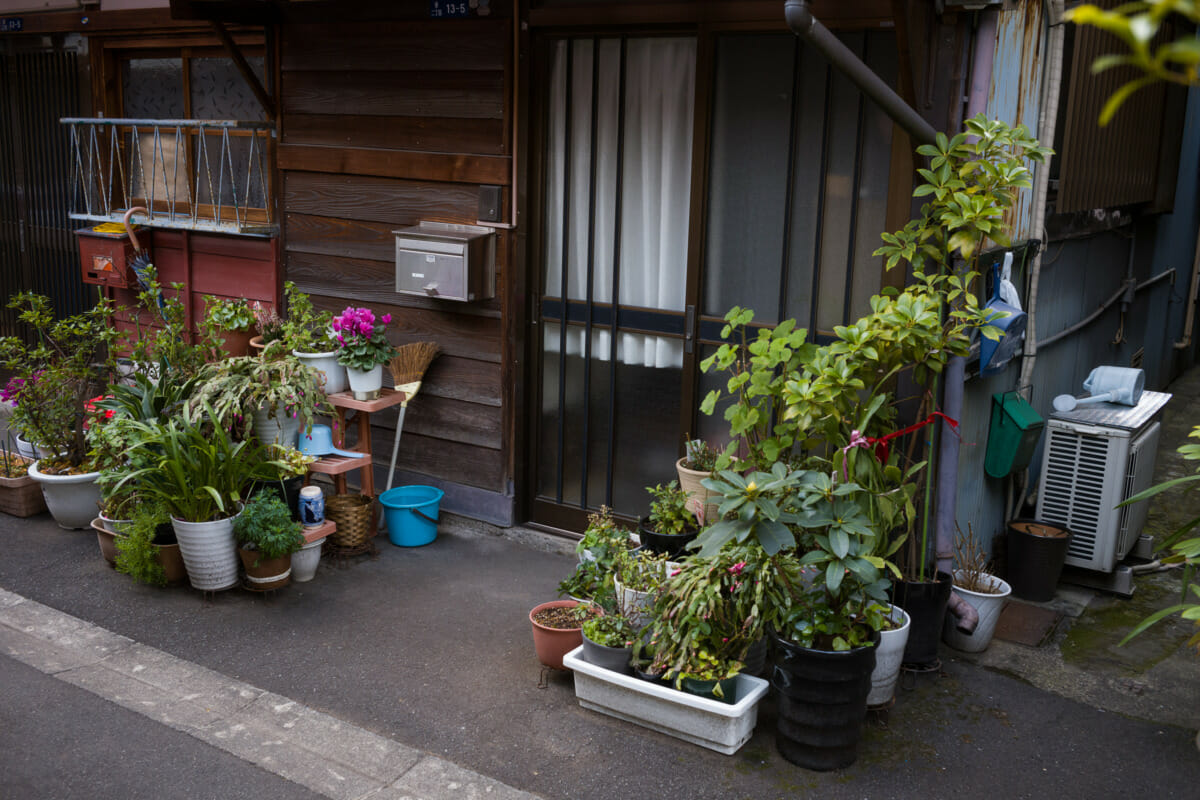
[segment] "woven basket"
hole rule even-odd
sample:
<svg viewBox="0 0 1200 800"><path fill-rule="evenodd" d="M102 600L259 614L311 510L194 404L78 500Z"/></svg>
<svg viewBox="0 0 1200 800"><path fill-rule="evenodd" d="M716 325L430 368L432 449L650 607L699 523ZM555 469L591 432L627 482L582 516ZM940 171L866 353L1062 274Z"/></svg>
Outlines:
<svg viewBox="0 0 1200 800"><path fill-rule="evenodd" d="M43 512L47 509L41 487L33 478L26 476L11 478L0 476L0 511L18 517L29 517ZM17 456L10 456L15 463L19 460Z"/></svg>
<svg viewBox="0 0 1200 800"><path fill-rule="evenodd" d="M371 525L372 513L372 498L361 495L336 495L326 500L325 509L326 517L336 523L336 532L330 535L329 542L335 546L345 548L363 547L372 537Z"/></svg>

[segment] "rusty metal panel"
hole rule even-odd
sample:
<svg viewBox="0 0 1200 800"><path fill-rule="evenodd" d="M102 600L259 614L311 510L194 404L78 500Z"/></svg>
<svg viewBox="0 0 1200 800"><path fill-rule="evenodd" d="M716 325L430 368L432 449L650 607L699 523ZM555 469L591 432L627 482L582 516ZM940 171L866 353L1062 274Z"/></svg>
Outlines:
<svg viewBox="0 0 1200 800"><path fill-rule="evenodd" d="M1037 136L1043 79L1046 33L1044 3L1039 2L1021 2L1009 4L999 13L991 87L987 111L989 117L1002 120L1012 125L1023 124ZM1007 216L1012 232L1012 241L1022 241L1034 235L1034 212L1031 208L1033 188L1020 191L1017 200Z"/></svg>
<svg viewBox="0 0 1200 800"><path fill-rule="evenodd" d="M1163 118L1167 87L1161 83L1142 89L1130 97L1106 127L1099 127L1098 120L1103 104L1121 86L1138 75L1132 68L1116 68L1092 75L1091 64L1102 55L1118 51L1122 46L1111 34L1092 27L1075 28L1074 46L1065 83L1066 95L1064 133L1061 148L1060 188L1055 207L1056 212L1065 213L1151 201L1155 198L1160 148L1171 144L1163 140ZM1102 0L1100 6L1116 6L1116 0ZM1177 148L1179 139L1170 137Z"/></svg>

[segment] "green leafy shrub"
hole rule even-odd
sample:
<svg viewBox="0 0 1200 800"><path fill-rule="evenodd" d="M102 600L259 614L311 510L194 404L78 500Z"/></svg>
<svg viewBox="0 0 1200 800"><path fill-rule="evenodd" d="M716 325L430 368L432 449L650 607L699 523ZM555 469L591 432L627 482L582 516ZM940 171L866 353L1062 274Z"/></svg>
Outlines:
<svg viewBox="0 0 1200 800"><path fill-rule="evenodd" d="M301 524L293 520L287 506L276 494L269 492L260 492L247 501L244 508L234 521L234 534L239 544L245 548L254 550L259 553L255 566L261 561L277 558L293 553L300 549L304 541Z"/></svg>

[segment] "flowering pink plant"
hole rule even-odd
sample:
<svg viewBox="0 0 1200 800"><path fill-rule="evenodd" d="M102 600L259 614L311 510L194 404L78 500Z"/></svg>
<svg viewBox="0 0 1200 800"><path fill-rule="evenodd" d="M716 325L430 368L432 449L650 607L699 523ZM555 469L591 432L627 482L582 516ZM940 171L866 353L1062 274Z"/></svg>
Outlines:
<svg viewBox="0 0 1200 800"><path fill-rule="evenodd" d="M385 314L377 320L375 315L370 309L364 308L347 307L340 316L334 318L332 323L339 349L337 359L340 364L363 371L367 371L390 360L395 350L385 335L386 326L391 322L391 314Z"/></svg>

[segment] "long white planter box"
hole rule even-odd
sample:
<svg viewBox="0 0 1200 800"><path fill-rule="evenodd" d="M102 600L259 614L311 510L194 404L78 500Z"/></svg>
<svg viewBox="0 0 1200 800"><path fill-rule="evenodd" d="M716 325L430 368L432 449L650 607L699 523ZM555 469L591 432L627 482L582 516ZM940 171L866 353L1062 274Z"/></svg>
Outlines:
<svg viewBox="0 0 1200 800"><path fill-rule="evenodd" d="M750 739L757 721L757 706L768 690L767 680L738 674L734 704L692 695L594 665L584 659L581 646L566 654L563 660L565 668L573 670L576 694L581 706L685 740L727 755L733 754Z"/></svg>

